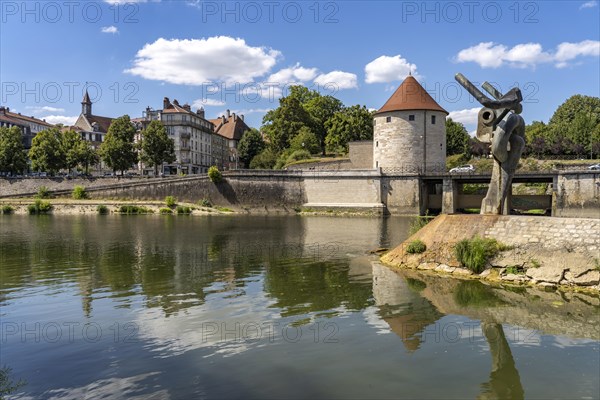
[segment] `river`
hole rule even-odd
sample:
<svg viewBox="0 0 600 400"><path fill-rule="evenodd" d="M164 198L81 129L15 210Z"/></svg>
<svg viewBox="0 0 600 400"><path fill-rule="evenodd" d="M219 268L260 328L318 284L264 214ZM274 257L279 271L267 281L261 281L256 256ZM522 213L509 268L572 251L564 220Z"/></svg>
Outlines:
<svg viewBox="0 0 600 400"><path fill-rule="evenodd" d="M397 245L408 236L410 218L359 218L284 216L46 216L0 215L0 364L13 385L22 384L7 398L32 399L128 398L147 399L231 398L418 398L437 399L510 398L600 398L600 322L598 297L577 293L544 291L532 288L490 286L477 281L464 281L407 271L398 274L377 263L368 250Z"/></svg>

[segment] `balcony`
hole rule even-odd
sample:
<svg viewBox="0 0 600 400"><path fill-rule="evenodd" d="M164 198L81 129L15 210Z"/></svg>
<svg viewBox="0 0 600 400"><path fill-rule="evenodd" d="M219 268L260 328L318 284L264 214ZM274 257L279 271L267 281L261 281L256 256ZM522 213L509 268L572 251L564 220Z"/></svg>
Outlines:
<svg viewBox="0 0 600 400"><path fill-rule="evenodd" d="M183 139L190 139L191 135L189 132L182 132L181 134L180 132L180 137Z"/></svg>
<svg viewBox="0 0 600 400"><path fill-rule="evenodd" d="M189 158L182 158L181 161L182 164L189 164L191 161L191 159Z"/></svg>
<svg viewBox="0 0 600 400"><path fill-rule="evenodd" d="M190 144L188 143L186 144L180 144L180 148L179 146L180 151L190 151L191 149Z"/></svg>

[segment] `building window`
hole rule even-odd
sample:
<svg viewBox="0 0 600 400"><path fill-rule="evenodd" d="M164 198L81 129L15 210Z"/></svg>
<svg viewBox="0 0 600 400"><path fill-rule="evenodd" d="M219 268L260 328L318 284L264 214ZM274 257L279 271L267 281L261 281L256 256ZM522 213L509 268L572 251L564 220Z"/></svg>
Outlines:
<svg viewBox="0 0 600 400"><path fill-rule="evenodd" d="M433 115L431 117L431 124L436 124L436 117L437 116Z"/></svg>
<svg viewBox="0 0 600 400"><path fill-rule="evenodd" d="M391 117L386 117L386 122L389 123L391 122Z"/></svg>
<svg viewBox="0 0 600 400"><path fill-rule="evenodd" d="M414 121L415 119L415 115L409 115L409 121Z"/></svg>
<svg viewBox="0 0 600 400"><path fill-rule="evenodd" d="M376 141L376 147L378 147L378 141Z"/></svg>

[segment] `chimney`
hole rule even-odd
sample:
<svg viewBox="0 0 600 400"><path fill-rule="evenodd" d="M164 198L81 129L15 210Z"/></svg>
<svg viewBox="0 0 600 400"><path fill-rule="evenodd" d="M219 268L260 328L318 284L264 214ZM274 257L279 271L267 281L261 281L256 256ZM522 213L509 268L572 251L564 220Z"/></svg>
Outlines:
<svg viewBox="0 0 600 400"><path fill-rule="evenodd" d="M6 110L5 107L0 107L0 114L4 115L6 114Z"/></svg>
<svg viewBox="0 0 600 400"><path fill-rule="evenodd" d="M163 109L167 109L170 105L170 101L168 97L164 97L163 102Z"/></svg>
<svg viewBox="0 0 600 400"><path fill-rule="evenodd" d="M226 115L228 119L231 115L230 111L228 108L226 111L227 114Z"/></svg>
<svg viewBox="0 0 600 400"><path fill-rule="evenodd" d="M197 109L196 113L199 117L204 119L205 117L205 112L203 107L199 108L201 109Z"/></svg>
<svg viewBox="0 0 600 400"><path fill-rule="evenodd" d="M235 122L236 120L237 116L236 118L236 113L232 113L233 119Z"/></svg>
<svg viewBox="0 0 600 400"><path fill-rule="evenodd" d="M174 105L179 106L179 104L178 100L174 99L173 102Z"/></svg>
<svg viewBox="0 0 600 400"><path fill-rule="evenodd" d="M222 115L221 119L222 117L222 123L224 124L226 122L226 118L225 115Z"/></svg>
<svg viewBox="0 0 600 400"><path fill-rule="evenodd" d="M244 120L244 114L241 114L240 117L243 122Z"/></svg>
<svg viewBox="0 0 600 400"><path fill-rule="evenodd" d="M185 103L187 104L185 104L181 107L187 111L190 111L191 113L191 108L189 104Z"/></svg>

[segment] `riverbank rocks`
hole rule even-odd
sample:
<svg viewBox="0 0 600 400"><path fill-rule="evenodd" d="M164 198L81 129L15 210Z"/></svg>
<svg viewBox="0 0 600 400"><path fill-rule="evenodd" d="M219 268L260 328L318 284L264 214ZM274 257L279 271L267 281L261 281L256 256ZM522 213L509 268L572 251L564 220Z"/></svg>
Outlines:
<svg viewBox="0 0 600 400"><path fill-rule="evenodd" d="M598 226L598 220L590 219L519 216L460 215L440 215L397 247L382 256L381 261L388 265L400 268L415 269L453 275L459 277L470 277L492 281L502 281L524 285L535 284L549 288L560 286L585 288L596 292L600 287L600 258L598 252L599 234L587 234L585 239L578 235L562 234L560 226L567 226L571 229L587 232ZM475 237L494 238L505 248L489 260L485 270L480 274L476 274L460 265L454 254L454 246L461 240ZM414 240L421 240L428 247L422 254L408 254L405 247ZM551 241L547 238L549 231L553 236Z"/></svg>

